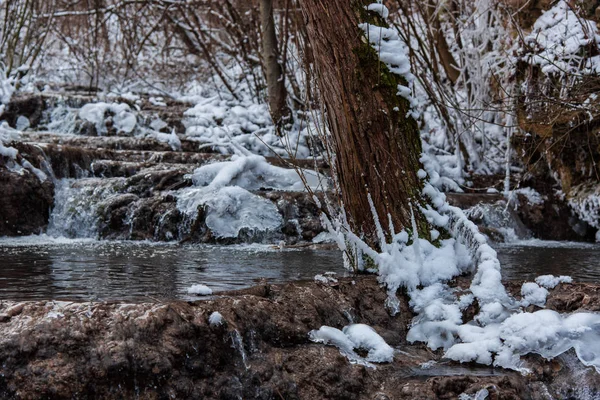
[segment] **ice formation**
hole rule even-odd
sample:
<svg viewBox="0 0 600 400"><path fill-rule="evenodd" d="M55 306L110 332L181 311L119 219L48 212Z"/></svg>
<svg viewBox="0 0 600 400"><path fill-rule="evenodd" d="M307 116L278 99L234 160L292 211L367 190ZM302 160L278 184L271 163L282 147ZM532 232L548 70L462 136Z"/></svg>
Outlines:
<svg viewBox="0 0 600 400"><path fill-rule="evenodd" d="M343 355L347 357L350 361L369 366L371 362L382 363L393 361L394 351L376 331L370 326L363 324L352 324L345 327L341 330L327 326L322 326L320 329L309 332L309 337L311 341L328 345L332 345L338 347ZM356 353L354 349L360 349L368 351L367 356L363 358Z"/></svg>
<svg viewBox="0 0 600 400"><path fill-rule="evenodd" d="M416 315L407 334L407 341L423 341L433 350L441 348L445 351L445 357L460 362L474 362L525 371L526 367L519 356L530 353L537 353L547 358L553 358L572 348L583 364L594 367L600 371L600 314L582 313L563 315L546 309L531 313L524 312L523 308L532 304L542 307L545 303L548 290L542 286L551 286L561 281L568 282L568 277L557 278L546 276L538 278L538 283L528 282L522 286L522 301L517 301L509 295L501 281L501 267L495 251L487 244L486 239L460 209L449 205L444 194L433 184L440 176L435 164L430 157L425 156L421 158L423 169L418 175L424 182L423 194L430 202L421 210L436 231L445 230L454 238L441 240L437 247L418 235L414 217L411 231L394 232L393 226L389 224L386 238L380 216L373 215L379 237L380 251L376 251L350 230L344 217L334 222L322 215L324 223L342 251L352 253L357 261L366 256L377 266L378 279L388 290L387 306L392 314L397 313L399 302L396 296L398 289L405 288L409 298L409 304ZM356 360L353 350L356 343L343 333L328 326L310 333L311 340L336 345L350 360ZM460 295L446 283L457 275L470 270L475 265L475 274L468 293ZM472 321L463 321L462 310L476 299L480 309ZM417 203L410 207L420 207Z"/></svg>
<svg viewBox="0 0 600 400"><path fill-rule="evenodd" d="M223 315L216 311L210 314L208 321L211 327L215 327L223 325L224 321Z"/></svg>
<svg viewBox="0 0 600 400"><path fill-rule="evenodd" d="M273 231L282 225L282 218L275 204L265 198L252 193L251 191L263 189L286 190L306 190L300 174L302 174L307 185L316 191L327 187L324 177L312 171L289 169L273 166L261 155L233 155L231 161L209 164L196 169L191 176L194 187L182 189L176 192L178 209L192 219L196 218L199 207L205 207L206 224L216 237L227 238L237 238L243 228L255 232Z"/></svg>
<svg viewBox="0 0 600 400"><path fill-rule="evenodd" d="M195 284L193 285L187 289L187 293L196 295L201 296L208 296L212 294L213 293L212 289L207 286L203 284Z"/></svg>

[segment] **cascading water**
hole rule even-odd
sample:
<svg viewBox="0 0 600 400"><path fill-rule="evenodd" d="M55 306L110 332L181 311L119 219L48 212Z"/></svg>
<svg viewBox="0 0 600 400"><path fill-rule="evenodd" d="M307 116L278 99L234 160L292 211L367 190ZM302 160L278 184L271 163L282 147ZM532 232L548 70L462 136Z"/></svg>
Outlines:
<svg viewBox="0 0 600 400"><path fill-rule="evenodd" d="M98 229L102 203L115 194L115 188L123 181L119 179L107 179L92 178L88 179L63 179L55 181L55 204L50 216L47 234L56 237L81 238L98 238Z"/></svg>
<svg viewBox="0 0 600 400"><path fill-rule="evenodd" d="M518 240L527 239L531 238L531 234L522 222L515 211L503 201L492 204L479 204L464 211L469 218L485 230L487 234L492 236L495 241L510 242L514 242Z"/></svg>

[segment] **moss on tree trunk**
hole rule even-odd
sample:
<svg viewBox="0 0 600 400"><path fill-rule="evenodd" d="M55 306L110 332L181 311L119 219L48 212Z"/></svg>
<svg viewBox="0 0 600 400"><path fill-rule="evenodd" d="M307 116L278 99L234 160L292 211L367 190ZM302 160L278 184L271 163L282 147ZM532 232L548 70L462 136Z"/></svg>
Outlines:
<svg viewBox="0 0 600 400"><path fill-rule="evenodd" d="M407 100L397 95L399 84L406 85L406 81L401 77L390 72L386 65L380 61L377 53L368 42L358 23L365 22L374 25L385 26L385 22L377 14L367 11L365 7L371 1L353 0L302 0L301 5L307 24L308 36L313 49L318 84L328 115L328 121L336 154L336 166L343 202L352 228L357 232L363 233L367 241L374 246L378 243L372 214L368 200L370 194L384 229L388 228L388 214L397 232L404 228L411 228L411 205L421 235L429 232L429 227L417 204L423 204L422 183L416 174L420 168L421 141L416 121L407 115L410 107Z"/></svg>

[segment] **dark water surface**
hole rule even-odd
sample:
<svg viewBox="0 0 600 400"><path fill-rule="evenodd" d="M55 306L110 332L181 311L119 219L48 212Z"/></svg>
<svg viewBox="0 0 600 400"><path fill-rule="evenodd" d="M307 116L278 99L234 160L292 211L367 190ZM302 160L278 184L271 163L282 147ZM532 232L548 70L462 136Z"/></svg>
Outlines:
<svg viewBox="0 0 600 400"><path fill-rule="evenodd" d="M216 291L242 288L254 285L262 278L270 282L282 282L301 279L312 279L315 274L332 271L344 276L341 253L330 250L278 250L268 246L219 246L160 244L141 242L110 242L61 240L31 237L20 239L0 239L0 299L24 300L47 299L82 300L124 300L133 301L196 298L187 294L187 289L194 284L204 284ZM600 245L532 241L495 246L503 266L503 276L507 279L532 279L541 274L570 275L577 281L600 282Z"/></svg>
<svg viewBox="0 0 600 400"><path fill-rule="evenodd" d="M289 250L281 251L268 246L219 246L160 244L143 242L114 242L51 240L39 240L35 237L22 240L0 239L0 299L29 300L37 299L94 300L135 300L191 299L198 297L187 295L187 289L194 284L204 284L216 291L244 288L255 285L261 278L271 282L282 282L301 279L311 279L317 274L329 271L345 274L339 252L311 250Z"/></svg>
<svg viewBox="0 0 600 400"><path fill-rule="evenodd" d="M596 244L565 242L548 242L536 240L514 243L493 245L498 254L502 267L502 274L504 279L531 280L542 274L563 275L569 275L577 282L585 282L600 283L600 244Z"/></svg>

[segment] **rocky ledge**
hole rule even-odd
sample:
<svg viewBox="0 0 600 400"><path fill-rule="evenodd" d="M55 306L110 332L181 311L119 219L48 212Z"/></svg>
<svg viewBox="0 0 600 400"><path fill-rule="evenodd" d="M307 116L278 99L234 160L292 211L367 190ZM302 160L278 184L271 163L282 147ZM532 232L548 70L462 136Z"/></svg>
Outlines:
<svg viewBox="0 0 600 400"><path fill-rule="evenodd" d="M20 399L83 399L87 398L192 399L454 399L464 393L472 396L483 388L488 390L490 399L594 398L600 388L600 376L592 369L583 367L570 351L551 361L530 355L526 361L533 372L529 375L477 365L461 365L443 360L441 352L432 352L423 346L406 344L406 331L412 317L405 302L398 317L390 317L383 306L386 295L373 276L342 279L332 286L311 282L299 282L282 285L261 285L242 291L221 293L206 301L130 304L113 303L33 302L1 302L0 314L0 397ZM351 363L335 348L309 342L308 332L323 325L341 328L351 322L370 324L397 351L393 363L379 364L375 369ZM561 311L600 309L600 287L573 284L558 286L548 297L548 307ZM223 317L221 324L209 323L209 316L218 311Z"/></svg>

